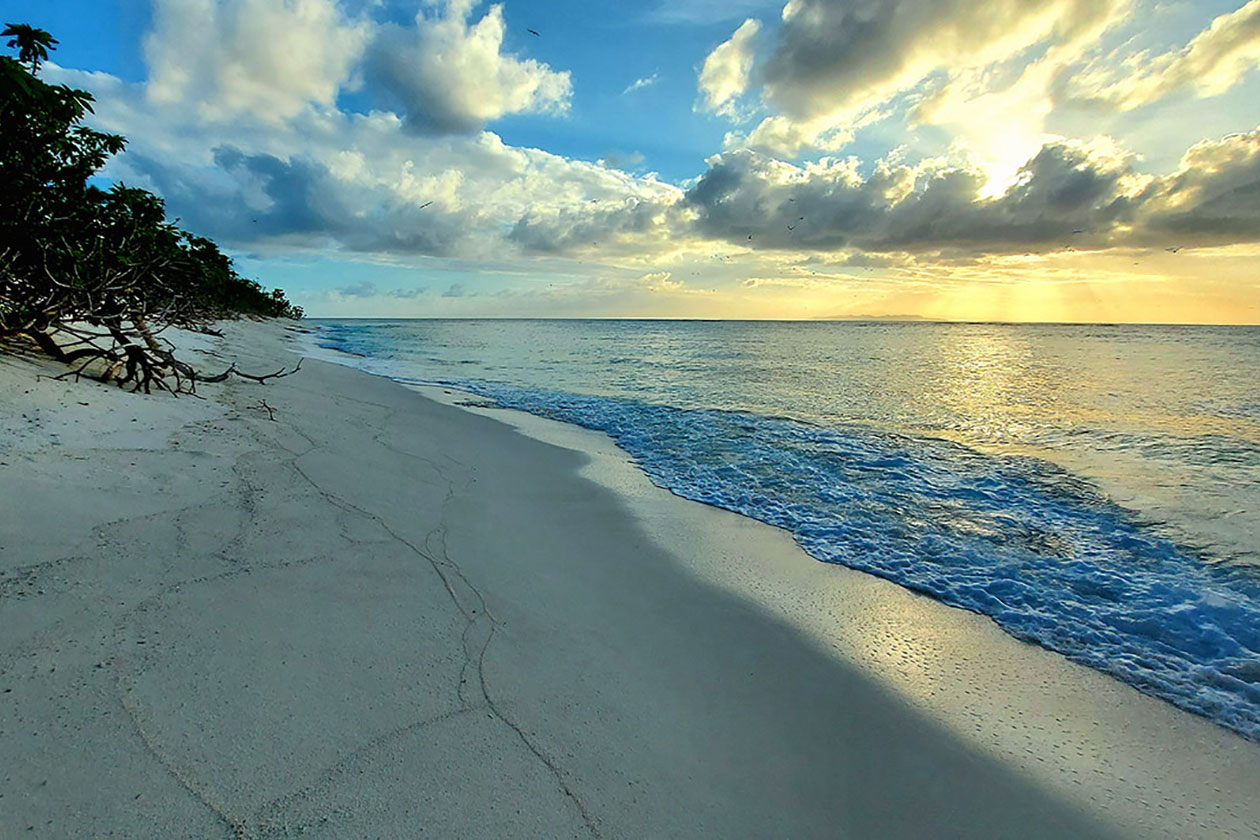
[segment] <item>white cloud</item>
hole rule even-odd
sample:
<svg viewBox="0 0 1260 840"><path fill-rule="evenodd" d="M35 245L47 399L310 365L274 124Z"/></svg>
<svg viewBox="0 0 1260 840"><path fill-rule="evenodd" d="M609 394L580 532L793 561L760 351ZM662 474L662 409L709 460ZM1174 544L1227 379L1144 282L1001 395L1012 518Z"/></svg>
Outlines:
<svg viewBox="0 0 1260 840"><path fill-rule="evenodd" d="M1143 52L1123 58L1113 54L1095 62L1083 72L1066 82L1067 98L1105 104L1120 110L1129 110L1154 102L1180 90L1192 89L1201 97L1221 95L1239 83L1246 74L1260 67L1260 0L1251 0L1237 10L1217 17L1184 48L1153 56Z"/></svg>
<svg viewBox="0 0 1260 840"><path fill-rule="evenodd" d="M751 18L744 21L730 39L717 46L706 58L700 72L698 84L702 108L733 118L738 118L735 102L747 89L754 58L754 39L760 29L760 22Z"/></svg>
<svg viewBox="0 0 1260 840"><path fill-rule="evenodd" d="M660 0L659 4L644 16L649 22L668 24L699 24L706 25L721 21L737 19L770 7L777 7L775 0Z"/></svg>
<svg viewBox="0 0 1260 840"><path fill-rule="evenodd" d="M1255 195L1260 183L1260 131L1195 145L1172 175L1139 175L1130 155L1111 142L1050 141L1023 163L1013 186L998 194L986 193L986 171L971 161L932 159L907 165L897 153L868 170L853 158L826 158L797 166L747 151L719 154L687 193L667 183L529 148L511 147L491 132L419 137L408 135L403 117L383 111L361 116L328 109L305 109L283 124L261 124L251 120L198 122L196 103L155 104L136 86L102 74L79 73L48 65L48 81L86 87L99 93L95 124L131 136L131 147L106 174L157 190L192 230L260 253L329 250L375 258L408 260L423 256L498 261L582 254L642 267L635 276L661 270L657 261L718 240L764 253L892 252L982 254L1046 253L1064 248L1148 247L1171 238L1194 246L1260 241Z"/></svg>
<svg viewBox="0 0 1260 840"><path fill-rule="evenodd" d="M331 109L306 109L282 124L260 124L246 118L200 122L193 103L154 103L140 84L128 84L105 74L89 74L48 65L47 80L98 92L94 125L130 137L129 150L109 164L106 176L151 189L167 199L170 212L195 232L262 253L326 249L403 259L422 255L476 259L510 259L525 251L552 250L542 226L531 225L529 238L506 237L524 219L598 219L600 240L610 242L656 225L648 208L678 200L681 191L650 176L641 179L601 164L573 160L537 149L508 146L493 132L418 137L408 133L403 117L386 111L357 116ZM639 219L618 232L608 219Z"/></svg>
<svg viewBox="0 0 1260 840"><path fill-rule="evenodd" d="M858 129L886 117L904 97L936 88L938 101L970 100L1021 77L1012 67L1023 67L1039 50L1058 67L1130 13L1132 0L1050 0L1033 4L1022 0L995 0L985 3L943 2L936 0L889 0L875 4L857 0L791 0L785 5L773 52L753 73L761 82L761 99L771 114L747 137L748 146L792 157L807 148L835 151ZM985 123L1013 120L1039 124L1042 114L1003 113L998 120L991 111ZM1039 75L1043 93L1052 75L1044 71ZM928 121L929 108L919 108L919 122ZM1024 145L1019 151L1027 155L1037 148Z"/></svg>
<svg viewBox="0 0 1260 840"><path fill-rule="evenodd" d="M623 90L623 95L628 94L646 88L655 84L659 81L659 75L655 72L647 77L642 77L634 81Z"/></svg>
<svg viewBox="0 0 1260 840"><path fill-rule="evenodd" d="M668 271L657 271L644 274L640 279L640 283L649 290L657 292L664 292L675 291L679 289L685 284L680 280L672 280L672 273Z"/></svg>
<svg viewBox="0 0 1260 840"><path fill-rule="evenodd" d="M221 0L155 0L152 29L143 42L149 73L148 96L159 105L195 101L198 116L208 119L227 119L244 115L267 121L287 120L310 103L331 107L339 89L347 83L368 41L370 26L367 22L348 18L334 0Z"/></svg>
<svg viewBox="0 0 1260 840"><path fill-rule="evenodd" d="M726 136L724 144L725 148L748 148L771 154L791 158L808 149L827 151L838 151L854 140L853 127L831 125L828 120L796 121L781 115L764 117L749 134L733 132Z"/></svg>
<svg viewBox="0 0 1260 840"><path fill-rule="evenodd" d="M986 198L1001 195L1011 186L1020 167L1042 147L1060 138L1047 130L1047 123L1054 109L1052 91L1061 75L1092 50L1106 33L1127 19L1133 9L1124 3L1106 3L1049 42L1041 55L1030 61L1023 51L987 65L953 72L949 79L915 103L907 115L912 125L930 124L945 128L953 138L952 146L988 175L983 193Z"/></svg>
<svg viewBox="0 0 1260 840"><path fill-rule="evenodd" d="M532 112L562 113L567 110L572 91L570 74L532 59L521 59L503 52L505 25L501 5L493 5L478 22L469 23L474 0L448 0L437 15L430 16L421 11L412 30L392 25L383 26L371 51L371 66L378 81L401 101L409 126L429 133L474 132L493 120L509 114Z"/></svg>
<svg viewBox="0 0 1260 840"><path fill-rule="evenodd" d="M1049 0L1032 4L1024 0L993 0L985 3L895 0L872 4L855 0L790 0L783 12L784 21L774 51L764 66L766 100L795 119L838 113L851 114L878 105L942 69L951 73L1001 62L1036 44L1073 42L1081 32L1096 32L1098 19L1111 19L1130 5L1130 0Z"/></svg>

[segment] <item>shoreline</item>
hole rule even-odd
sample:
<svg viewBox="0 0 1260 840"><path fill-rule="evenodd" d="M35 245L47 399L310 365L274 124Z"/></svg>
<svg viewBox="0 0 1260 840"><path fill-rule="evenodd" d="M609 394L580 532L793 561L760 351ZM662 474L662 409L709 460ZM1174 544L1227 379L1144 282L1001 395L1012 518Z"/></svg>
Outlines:
<svg viewBox="0 0 1260 840"><path fill-rule="evenodd" d="M7 628L0 670L11 708L0 716L0 752L15 758L0 791L0 834L34 829L37 837L100 833L208 836L363 835L423 827L447 836L829 836L843 825L858 836L1249 836L1259 831L1260 748L1217 726L1001 632L990 622L858 572L812 561L781 531L656 489L603 435L500 409L443 406L385 378L314 359L297 376L260 387L243 382L206 389L206 401L134 396L87 383L21 383L25 362L3 360L0 383L12 391L0 478L24 491L0 518L0 617ZM278 325L228 324L229 345L203 338L200 351L265 365L292 360L290 338ZM275 423L254 404L262 396L277 409Z"/></svg>
<svg viewBox="0 0 1260 840"><path fill-rule="evenodd" d="M1039 645L1012 637L988 616L946 604L865 572L816 560L799 547L789 532L726 510L684 498L654 484L607 435L512 409L467 405L456 397L479 396L443 386L407 386L429 398L504 422L531 438L581 453L589 459L579 474L618 494L633 514L677 560L681 570L782 620L821 649L875 679L973 745L1014 766L1087 809L1096 809L1124 827L1141 826L1142 836L1230 836L1260 833L1260 807L1229 814L1223 824L1203 826L1190 817L1203 802L1220 815L1248 801L1247 787L1260 779L1260 747L1225 727ZM1163 800L1160 824L1150 820L1159 800Z"/></svg>

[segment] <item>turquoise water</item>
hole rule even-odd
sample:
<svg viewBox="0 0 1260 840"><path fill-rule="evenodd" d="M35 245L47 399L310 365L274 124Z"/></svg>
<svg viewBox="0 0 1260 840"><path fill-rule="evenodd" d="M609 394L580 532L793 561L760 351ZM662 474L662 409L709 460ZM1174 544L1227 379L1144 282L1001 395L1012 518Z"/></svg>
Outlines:
<svg viewBox="0 0 1260 840"><path fill-rule="evenodd" d="M436 320L320 322L317 344L368 370L402 380L455 385L512 407L606 432L632 455L654 482L679 494L783 527L815 558L868 571L956 606L989 615L1010 634L1042 645L1260 740L1260 330L1250 328L852 323Z"/></svg>

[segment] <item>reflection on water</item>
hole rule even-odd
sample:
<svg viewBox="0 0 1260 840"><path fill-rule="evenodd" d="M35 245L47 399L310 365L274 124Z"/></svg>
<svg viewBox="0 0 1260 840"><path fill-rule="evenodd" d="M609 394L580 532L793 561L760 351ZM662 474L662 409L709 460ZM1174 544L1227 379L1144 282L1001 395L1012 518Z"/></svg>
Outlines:
<svg viewBox="0 0 1260 840"><path fill-rule="evenodd" d="M718 407L793 418L828 426L861 425L902 434L949 439L987 452L1036 455L1096 481L1110 496L1214 560L1260 563L1260 329L1241 327L1021 325L903 323L433 320L402 322L326 322L328 344L372 356L377 372L424 379L469 379L635 399L687 408Z"/></svg>

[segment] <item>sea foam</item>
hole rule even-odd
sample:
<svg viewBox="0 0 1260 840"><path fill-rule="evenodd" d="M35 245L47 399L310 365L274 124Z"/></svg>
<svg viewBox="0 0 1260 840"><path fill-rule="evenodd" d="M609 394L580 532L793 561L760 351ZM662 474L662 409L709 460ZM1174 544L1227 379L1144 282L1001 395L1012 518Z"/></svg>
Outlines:
<svg viewBox="0 0 1260 840"><path fill-rule="evenodd" d="M1260 582L1252 568L1208 563L1164 537L1080 479L1054 465L1034 458L985 454L948 441L906 437L863 428L821 427L793 420L725 410L686 410L623 398L597 397L476 381L450 380L439 383L489 397L502 406L604 432L632 456L654 483L683 497L725 509L786 529L811 557L878 575L943 602L987 615L1011 635L1043 646L1260 741Z"/></svg>

